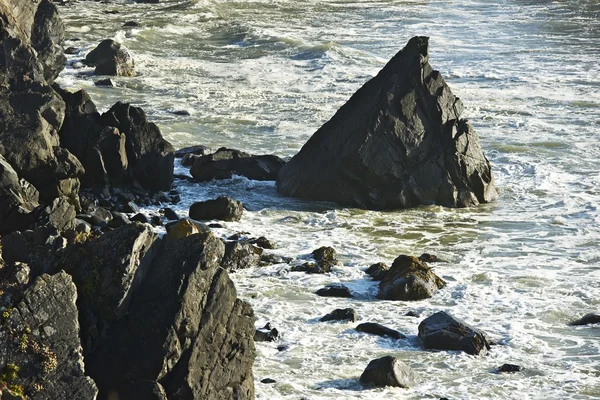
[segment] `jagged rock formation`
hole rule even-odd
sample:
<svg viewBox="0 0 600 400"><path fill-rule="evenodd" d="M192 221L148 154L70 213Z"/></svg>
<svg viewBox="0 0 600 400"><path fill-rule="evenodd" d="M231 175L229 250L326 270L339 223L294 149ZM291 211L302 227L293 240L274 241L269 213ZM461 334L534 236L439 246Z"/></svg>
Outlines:
<svg viewBox="0 0 600 400"><path fill-rule="evenodd" d="M97 47L88 53L84 61L88 65L95 66L95 73L98 75L125 76L134 76L134 62L130 53L119 43L111 39L106 39L100 43Z"/></svg>
<svg viewBox="0 0 600 400"><path fill-rule="evenodd" d="M118 101L109 111L101 115L97 111L96 106L85 91L81 90L73 93L68 91L57 89L66 104L66 113L63 126L60 132L61 145L73 153L84 165L86 172L82 179L83 184L87 187L136 183L148 190L168 190L173 181L174 150L170 143L163 138L158 127L154 124L148 121L142 109Z"/></svg>
<svg viewBox="0 0 600 400"><path fill-rule="evenodd" d="M315 200L327 200L354 207L373 209L389 209L402 208L423 204L436 204L452 207L464 207L492 201L497 197L490 165L483 153L477 136L470 124L461 117L463 105L453 94L438 72L429 65L428 37L414 37L376 76L359 89L345 105L311 137L301 150L280 170L276 186L281 194Z"/></svg>
<svg viewBox="0 0 600 400"><path fill-rule="evenodd" d="M106 338L99 341L97 348L89 357L90 374L101 389L101 398L117 395L123 400L135 397L123 397L132 383L153 382L163 389L169 399L218 399L225 398L252 399L254 395L252 368L254 357L254 313L247 303L237 299L233 283L219 264L224 253L224 243L210 233L205 232L179 239L166 240L149 269L141 285L133 296L126 314L107 329Z"/></svg>
<svg viewBox="0 0 600 400"><path fill-rule="evenodd" d="M32 219L31 213L39 204L39 193L31 184L23 179L19 179L18 175L6 160L0 154L0 235L17 230L27 229Z"/></svg>
<svg viewBox="0 0 600 400"><path fill-rule="evenodd" d="M4 371L11 368L14 372L13 376L3 374L3 378L7 380L6 384L21 392L30 400L77 399L94 399L98 392L95 383L84 374L83 358L79 336L78 311L75 303L77 296L76 289L69 275L63 272L52 276L42 275L23 294L22 300L2 316L2 326L0 330L0 364Z"/></svg>

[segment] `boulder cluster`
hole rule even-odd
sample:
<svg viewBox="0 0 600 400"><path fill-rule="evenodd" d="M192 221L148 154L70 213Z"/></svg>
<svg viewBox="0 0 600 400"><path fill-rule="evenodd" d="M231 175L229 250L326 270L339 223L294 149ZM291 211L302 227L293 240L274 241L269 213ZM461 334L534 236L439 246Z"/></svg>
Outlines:
<svg viewBox="0 0 600 400"><path fill-rule="evenodd" d="M165 208L162 216L147 217L139 212L139 206L177 201L178 195L172 190L174 150L155 124L148 121L143 109L119 102L101 115L86 91L68 92L53 83L66 63L63 50L64 30L55 5L50 0L22 1L0 1L0 397L15 399L161 399L254 398L253 375L255 320L251 305L237 298L236 290L223 263L232 266L244 261L238 250L231 250L203 224L181 220L173 210ZM124 49L111 42L104 42L85 59L100 74L131 75L133 64ZM160 237L147 222L163 223L163 219L172 220L170 234Z"/></svg>

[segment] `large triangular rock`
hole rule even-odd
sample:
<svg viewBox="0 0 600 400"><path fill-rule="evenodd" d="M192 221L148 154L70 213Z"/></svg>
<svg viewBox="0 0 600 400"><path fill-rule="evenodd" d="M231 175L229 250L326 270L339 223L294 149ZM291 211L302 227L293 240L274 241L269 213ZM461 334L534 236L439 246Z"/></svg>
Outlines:
<svg viewBox="0 0 600 400"><path fill-rule="evenodd" d="M463 207L493 201L496 195L491 168L480 147L478 137L468 122L460 117L463 108L460 100L454 96L438 72L429 65L428 37L414 37L378 74L355 93L352 97L334 116L315 133L299 152L281 169L276 186L281 194L309 199L335 201L344 205L372 209L389 209L409 207L421 204L435 204L454 207Z"/></svg>

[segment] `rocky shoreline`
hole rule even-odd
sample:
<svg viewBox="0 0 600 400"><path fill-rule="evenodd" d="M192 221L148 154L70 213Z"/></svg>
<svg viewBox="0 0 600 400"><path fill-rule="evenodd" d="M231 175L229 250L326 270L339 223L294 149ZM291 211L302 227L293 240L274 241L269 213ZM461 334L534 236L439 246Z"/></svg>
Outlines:
<svg viewBox="0 0 600 400"><path fill-rule="evenodd" d="M225 196L191 205L188 218L181 219L168 205L179 201L172 164L177 156L189 168L194 183L240 175L255 180L277 181L278 190L285 195L336 202L361 208L392 209L424 204L464 207L492 201L496 198L493 175L472 127L460 117L462 106L438 73L429 65L427 37L413 38L374 79L368 82L313 137L298 154L288 162L274 155L251 155L239 150L222 148L213 152L201 145L176 151L139 107L119 102L101 115L86 91L69 92L53 84L64 65L64 31L56 5L48 0L34 1L8 0L0 3L2 54L0 58L0 210L0 398L63 399L253 399L255 341L279 341L279 330L269 325L256 330L254 312L248 303L239 299L228 273L247 268L287 262L293 271L324 274L341 264L334 248L322 247L312 253L313 262L287 259L262 251L275 246L266 238L244 233L222 240L203 221L235 221L243 218L244 204ZM428 298L447 284L434 271L435 256L425 254L420 257L398 256L391 266L375 263L366 273L379 282L378 299L411 301ZM486 334L443 311L422 320L418 334L424 349L458 350L475 355L487 353L491 344ZM390 356L371 361L359 379L363 385L411 387L419 381L409 366ZM99 74L129 76L134 73L133 58L117 42L105 40L83 60ZM356 331L404 340L406 335L388 327L368 322L357 325ZM357 321L355 309L333 309L320 321ZM352 292L342 285L330 285L315 292L324 297L352 297ZM160 214L149 216L139 212L139 206L162 207ZM598 323L598 315L589 314L572 325ZM518 372L522 367L504 364L498 372ZM159 236L153 227L164 225L167 234Z"/></svg>

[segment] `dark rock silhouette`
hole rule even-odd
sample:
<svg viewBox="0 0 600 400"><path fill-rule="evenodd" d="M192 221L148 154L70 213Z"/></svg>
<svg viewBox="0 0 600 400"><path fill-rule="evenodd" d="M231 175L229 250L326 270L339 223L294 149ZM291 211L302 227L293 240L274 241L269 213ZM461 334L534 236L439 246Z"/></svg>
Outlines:
<svg viewBox="0 0 600 400"><path fill-rule="evenodd" d="M454 317L448 313L442 311L434 314L422 321L419 325L419 331L418 336L423 342L425 349L456 350L460 350L472 355L476 355L483 354L489 350L490 346L483 332L471 327L464 322Z"/></svg>
<svg viewBox="0 0 600 400"><path fill-rule="evenodd" d="M372 209L393 209L425 204L436 204L452 207L464 207L494 201L496 194L491 168L480 147L478 137L469 123L460 117L463 106L459 99L455 97L438 72L429 65L428 37L414 37L377 75L356 92L344 106L310 138L300 151L280 170L276 186L281 194L315 200L335 201L343 205Z"/></svg>
<svg viewBox="0 0 600 400"><path fill-rule="evenodd" d="M349 298L353 297L351 292L349 288L341 284L330 284L325 287L320 289L315 292L318 296L327 297L332 297Z"/></svg>
<svg viewBox="0 0 600 400"><path fill-rule="evenodd" d="M600 314L596 314L590 313L585 315L581 318L577 320L570 322L569 325L574 326L579 326L583 325L596 324L600 323Z"/></svg>
<svg viewBox="0 0 600 400"><path fill-rule="evenodd" d="M381 358L373 360L369 363L365 370L360 377L360 382L364 385L372 385L378 387L382 387L389 386L407 388L414 386L416 378L412 369L401 361L391 356L386 356Z"/></svg>
<svg viewBox="0 0 600 400"><path fill-rule="evenodd" d="M379 285L379 289L378 298L386 300L419 300L432 297L435 292L445 286L445 282L440 278L425 264L416 257L401 255L395 259L393 265L384 275Z"/></svg>
<svg viewBox="0 0 600 400"><path fill-rule="evenodd" d="M320 321L324 322L331 321L349 321L354 322L359 318L355 310L351 308L347 308L345 309L336 309L330 313L322 317Z"/></svg>
<svg viewBox="0 0 600 400"><path fill-rule="evenodd" d="M401 333L397 331L377 323L372 323L369 322L360 324L355 328L357 332L362 332L371 334L379 336L387 336L396 339L406 339L406 336Z"/></svg>
<svg viewBox="0 0 600 400"><path fill-rule="evenodd" d="M256 156L237 150L224 148L220 148L215 153L202 156L195 159L190 171L195 180L202 182L209 181L215 179L226 179L231 178L233 174L244 176L250 179L257 180L275 180L280 170L285 163L281 158L271 155L264 155Z"/></svg>
<svg viewBox="0 0 600 400"><path fill-rule="evenodd" d="M88 65L95 66L95 73L99 75L124 76L134 76L134 62L131 55L120 43L110 39L105 39L95 48L87 54L84 62Z"/></svg>
<svg viewBox="0 0 600 400"><path fill-rule="evenodd" d="M189 213L190 218L197 220L208 220L215 219L227 221L239 221L243 214L243 203L225 196L219 196L217 199L194 203L190 206Z"/></svg>

